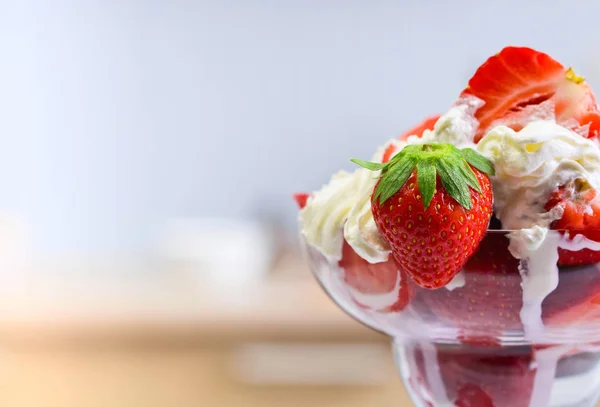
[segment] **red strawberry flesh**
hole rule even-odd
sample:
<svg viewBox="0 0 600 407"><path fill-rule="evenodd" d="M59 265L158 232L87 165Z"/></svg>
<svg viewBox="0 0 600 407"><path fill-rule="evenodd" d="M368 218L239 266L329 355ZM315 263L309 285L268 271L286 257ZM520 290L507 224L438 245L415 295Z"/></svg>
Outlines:
<svg viewBox="0 0 600 407"><path fill-rule="evenodd" d="M456 399L455 404L458 407L494 407L493 401L488 393L480 387L472 383L469 383L464 385L458 390Z"/></svg>
<svg viewBox="0 0 600 407"><path fill-rule="evenodd" d="M440 115L434 115L426 118L419 124L406 131L402 135L398 136L399 140L403 141L407 140L410 136L415 135L418 137L422 137L423 133L427 130L433 130L435 124L440 117Z"/></svg>
<svg viewBox="0 0 600 407"><path fill-rule="evenodd" d="M449 325L459 327L464 334L463 342L492 345L495 337L506 330L523 328L519 316L522 305L521 277L518 269L519 261L512 256L508 250L509 240L504 232L488 232L473 256L464 266L464 273L465 285L452 290L442 289L429 292L424 292L420 295L436 316Z"/></svg>
<svg viewBox="0 0 600 407"><path fill-rule="evenodd" d="M307 201L310 196L310 194L306 193L295 193L294 195L293 193L293 198L296 202L299 208L299 209L303 209L306 205Z"/></svg>
<svg viewBox="0 0 600 407"><path fill-rule="evenodd" d="M479 128L475 140L477 141L495 124L506 124L518 131L530 121L537 119L534 106L546 104L553 112L557 122L568 127L587 126L588 137L596 137L600 124L600 113L593 94L588 84L571 69L567 69L548 55L526 47L506 47L499 53L491 57L477 69L461 96L474 95L486 103L477 110L475 116L479 123Z"/></svg>
<svg viewBox="0 0 600 407"><path fill-rule="evenodd" d="M600 199L596 190L584 181L577 180L567 185L563 186L554 191L544 208L549 211L558 206L563 209L562 217L551 224L552 229L568 231L570 239L580 234L593 241L600 242ZM600 262L600 252L586 248L576 251L571 251L564 248L559 248L559 265L581 265L592 264Z"/></svg>
<svg viewBox="0 0 600 407"><path fill-rule="evenodd" d="M488 232L473 257L465 264L463 271L465 282L464 286L455 288L451 291L446 289L419 292L418 299L425 303L440 321L450 326L457 327L462 333L461 342L474 344L484 347L497 346L496 338L508 330L519 330L523 328L519 314L523 304L522 299L521 277L519 273L519 261L512 256L508 249L509 240L505 232ZM600 273L594 265L579 267L559 267L560 276L558 287L543 300L542 307L543 322L548 326L561 327L580 325L590 321L600 321Z"/></svg>
<svg viewBox="0 0 600 407"><path fill-rule="evenodd" d="M408 130L397 138L402 141L406 141L409 137L414 135L420 138L426 130L433 130L434 126L438 119L439 119L440 115L436 115L425 118L422 122ZM383 157L382 162L385 163L389 161L392 156L397 150L397 145L391 144L385 149Z"/></svg>
<svg viewBox="0 0 600 407"><path fill-rule="evenodd" d="M458 407L529 407L535 375L535 370L531 369L532 356L528 353L511 355L500 352L493 356L489 351L480 352L475 348L467 348L462 350L446 350L438 349L438 361L443 382L446 387L447 395Z"/></svg>
<svg viewBox="0 0 600 407"><path fill-rule="evenodd" d="M548 326L561 327L572 325L583 325L590 322L600 322L600 272L595 265L577 267L561 268L558 288L547 296L542 303L542 315L544 323Z"/></svg>
<svg viewBox="0 0 600 407"><path fill-rule="evenodd" d="M354 300L360 307L382 312L397 312L402 310L409 304L412 295L408 283L407 277L402 275L396 262L391 256L388 261L374 264L368 262L358 255L348 243L344 241L342 256L339 266L344 270L344 282L352 288L351 295L353 295L353 291L361 294ZM381 305L381 295L390 294L391 302Z"/></svg>

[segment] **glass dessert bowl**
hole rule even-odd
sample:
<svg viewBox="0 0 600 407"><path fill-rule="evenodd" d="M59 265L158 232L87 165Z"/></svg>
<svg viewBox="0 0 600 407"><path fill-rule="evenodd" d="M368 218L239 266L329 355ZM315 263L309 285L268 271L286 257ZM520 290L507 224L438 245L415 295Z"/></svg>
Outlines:
<svg viewBox="0 0 600 407"><path fill-rule="evenodd" d="M559 254L582 253L586 250L600 251L600 245L582 235L566 234L560 231L549 231L542 244L523 258L517 260L508 249L512 239L519 239L516 231L488 230L477 251L467 262L460 273L445 287L435 290L421 288L401 273L394 261L372 264L359 257L348 244L344 244L342 259L334 263L309 245L305 245L308 261L319 283L335 303L352 317L371 328L391 337L398 367L407 390L416 406L540 407L555 406L594 406L600 395L600 271L596 265L556 267Z"/></svg>
<svg viewBox="0 0 600 407"><path fill-rule="evenodd" d="M600 215L600 109L586 80L545 54L526 47L506 47L480 66L446 114L431 117L380 147L369 161L351 159L360 167L352 172L338 171L325 186L308 194L297 194L301 235L313 273L334 302L358 321L393 338L397 365L416 406L503 407L594 406L600 392Z"/></svg>

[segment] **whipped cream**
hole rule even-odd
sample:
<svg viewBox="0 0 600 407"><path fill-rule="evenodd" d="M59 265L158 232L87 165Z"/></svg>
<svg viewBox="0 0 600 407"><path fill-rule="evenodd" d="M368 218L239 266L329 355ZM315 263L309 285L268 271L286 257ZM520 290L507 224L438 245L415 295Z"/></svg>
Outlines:
<svg viewBox="0 0 600 407"><path fill-rule="evenodd" d="M397 302L402 281L402 276L399 270L397 274L396 282L393 289L387 293L371 294L364 293L356 289L349 285L345 285L353 299L360 304L367 307L372 310L379 311L385 310L393 305Z"/></svg>
<svg viewBox="0 0 600 407"><path fill-rule="evenodd" d="M584 180L598 190L600 177L600 150L597 142L585 138L574 132L559 125L552 121L533 121L521 130L517 132L505 126L496 127L486 134L477 146L477 150L493 162L496 170L496 175L492 178L495 212L504 228L511 229L529 228L535 225L547 226L554 220L562 217L562 209L558 207L548 213L544 207L552 192L559 187L577 179Z"/></svg>
<svg viewBox="0 0 600 407"><path fill-rule="evenodd" d="M456 274L453 278L445 287L447 290L452 291L455 289L464 287L466 283L465 273L461 270L460 272Z"/></svg>
<svg viewBox="0 0 600 407"><path fill-rule="evenodd" d="M300 211L299 219L301 232L307 242L317 249L331 261L340 261L344 238L359 256L371 263L387 262L390 252L389 245L381 235L374 221L371 208L371 195L381 173L360 168L351 173L341 171L333 175L329 183L311 195L304 209ZM478 126L471 113L484 102L475 97L465 97L437 121L433 130L426 130L421 138L411 135L406 142L393 139L378 150L371 161L381 163L384 151L391 145L395 145L395 153L399 152L408 144L435 142L448 142L460 147L474 146L473 139Z"/></svg>
<svg viewBox="0 0 600 407"><path fill-rule="evenodd" d="M300 211L299 220L301 232L307 242L318 250L331 261L337 262L341 259L343 242L344 238L359 256L371 263L377 263L387 261L390 253L389 246L378 230L373 218L371 207L371 196L381 171L374 172L363 168L359 168L352 172L340 171L333 176L328 184L312 194L307 201L305 208ZM397 144L396 152L401 150L405 144L396 140L391 140L384 147L379 149L373 158L373 162L382 162L383 153L390 144Z"/></svg>
<svg viewBox="0 0 600 407"><path fill-rule="evenodd" d="M491 177L494 194L495 213L505 229L512 229L509 248L514 257L521 259L519 270L522 276L523 304L520 314L527 335L531 339L542 332L542 301L558 286L559 276L557 265L559 248L576 251L593 245L581 234L572 240L567 236L548 229L552 221L562 218L564 208L558 205L547 212L544 207L553 192L559 187L576 180L583 180L598 190L600 179L600 150L597 142L585 138L575 132L557 124L552 120L538 120L530 123L518 132L502 125L494 128L484 136L477 146L477 150L493 162L496 170L496 175Z"/></svg>
<svg viewBox="0 0 600 407"><path fill-rule="evenodd" d="M411 136L407 139L410 144L438 143L450 143L460 148L469 147L474 147L474 138L478 127L478 123L473 114L484 102L479 98L472 96L465 96L445 114L438 119L434 126L434 130L425 130L422 137L415 136Z"/></svg>

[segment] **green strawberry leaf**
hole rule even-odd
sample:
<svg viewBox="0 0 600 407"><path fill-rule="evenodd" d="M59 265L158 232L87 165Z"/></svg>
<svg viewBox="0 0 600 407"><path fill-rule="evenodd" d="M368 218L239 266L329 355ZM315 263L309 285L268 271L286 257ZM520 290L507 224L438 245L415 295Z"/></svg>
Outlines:
<svg viewBox="0 0 600 407"><path fill-rule="evenodd" d="M358 159L351 159L350 161L364 168L368 169L372 171L377 171L383 169L386 165L382 163L377 163L365 161Z"/></svg>
<svg viewBox="0 0 600 407"><path fill-rule="evenodd" d="M452 149L455 154L446 157L452 165L459 169L468 185L475 190L481 194L481 186L474 172L468 163L462 156L462 151L452 145Z"/></svg>
<svg viewBox="0 0 600 407"><path fill-rule="evenodd" d="M430 204L435 192L436 188L437 178L436 171L436 167L433 163L428 160L423 161L417 161L417 181L420 193L422 194L424 208L427 209Z"/></svg>
<svg viewBox="0 0 600 407"><path fill-rule="evenodd" d="M480 183L472 169L466 161L459 159L453 158L451 161L452 165L456 166L456 168L460 171L468 185L476 191L480 193L482 192Z"/></svg>
<svg viewBox="0 0 600 407"><path fill-rule="evenodd" d="M486 158L474 150L470 148L463 148L460 152L463 158L470 164L482 172L491 175L495 175L495 169L491 161Z"/></svg>
<svg viewBox="0 0 600 407"><path fill-rule="evenodd" d="M440 160L436 163L436 167L440 175L440 178L444 187L450 196L456 200L463 207L468 210L471 209L472 203L468 185L460 170L446 160Z"/></svg>
<svg viewBox="0 0 600 407"><path fill-rule="evenodd" d="M381 171L380 180L376 188L373 198L383 204L403 187L412 173L416 169L417 182L419 191L422 196L424 208L427 209L436 193L438 176L446 192L462 206L468 210L472 207L471 193L470 189L482 194L481 186L473 168L490 175L495 173L493 164L487 159L472 149L466 148L460 150L449 143L429 143L425 144L413 144L407 146L387 163L376 163L355 159L350 161L372 171Z"/></svg>
<svg viewBox="0 0 600 407"><path fill-rule="evenodd" d="M382 204L392 196L404 185L414 169L417 161L415 157L410 157L410 156L390 166L381 179L374 197L375 199L379 198L379 202Z"/></svg>

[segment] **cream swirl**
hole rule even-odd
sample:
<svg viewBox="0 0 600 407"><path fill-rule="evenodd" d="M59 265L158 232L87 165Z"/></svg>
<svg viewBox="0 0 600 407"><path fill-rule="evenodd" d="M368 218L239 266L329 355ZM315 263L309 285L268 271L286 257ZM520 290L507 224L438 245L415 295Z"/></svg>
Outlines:
<svg viewBox="0 0 600 407"><path fill-rule="evenodd" d="M359 256L371 263L385 262L388 258L390 253L390 247L380 233L373 218L370 199L380 174L363 168L360 168L351 173L340 171L333 176L329 183L311 195L304 209L300 211L299 221L302 234L308 243L317 249L331 261L340 261L343 242L344 238ZM404 144L396 140L391 140L375 154L372 161L381 162L386 148L392 144L396 145L396 151L400 151Z"/></svg>
<svg viewBox="0 0 600 407"><path fill-rule="evenodd" d="M441 116L436 122L433 130L425 130L421 138L415 135L409 137L408 141L410 144L433 143L450 143L458 147L474 147L474 137L479 124L474 116L474 112L485 103L482 100L474 96L464 96L454 106L449 109L447 113Z"/></svg>
<svg viewBox="0 0 600 407"><path fill-rule="evenodd" d="M518 229L529 228L535 225L544 227L563 215L560 206L548 213L544 208L552 192L560 186L565 185L575 180L584 180L598 190L600 178L600 152L597 142L585 138L551 121L534 121L518 132L504 126L495 127L478 143L477 150L495 164L496 173L492 180L496 215L506 229Z"/></svg>

